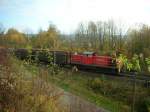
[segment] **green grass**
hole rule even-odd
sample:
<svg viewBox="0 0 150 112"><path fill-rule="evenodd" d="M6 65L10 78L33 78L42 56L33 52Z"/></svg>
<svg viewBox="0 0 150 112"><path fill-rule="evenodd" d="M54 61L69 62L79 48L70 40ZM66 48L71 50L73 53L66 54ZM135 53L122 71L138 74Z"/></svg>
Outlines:
<svg viewBox="0 0 150 112"><path fill-rule="evenodd" d="M61 88L65 91L69 92L82 98L96 105L112 112L129 112L132 101L132 85L128 80L128 79L123 80L119 78L109 77L102 75L97 79L99 80L103 80L104 82L104 86L103 83L99 82L98 85L102 85L94 90L89 84L90 82L88 81L93 81L93 78L95 81L95 78L91 77L93 74L82 72L71 72L71 70L61 69L50 67L30 65L29 63L24 63L24 67L34 76L37 74L41 74L41 71L47 71L48 75L47 79L50 83L55 85ZM143 88L138 88L140 87L136 88L137 93L137 97L139 97L147 95L146 90L145 92ZM43 76L44 72L42 74Z"/></svg>
<svg viewBox="0 0 150 112"><path fill-rule="evenodd" d="M79 72L73 73L69 70L60 70L60 72L59 73L55 75L56 74L52 75L49 71L49 74L48 79L50 83L52 83L68 92L73 93L73 94L78 96L84 99L89 101L89 102L93 103L98 106L103 108L112 112L128 112L130 108L130 107L124 104L124 103L113 99L105 96L101 94L96 94L93 90L89 88L87 84L90 78L92 77L87 77L86 75ZM39 73L40 69L42 69L49 70L45 67L38 67L34 65L30 65L29 63L24 63L24 67L31 73L32 73L32 76ZM106 80L108 79L104 79L106 78L102 76L101 78ZM20 63L19 61L18 63Z"/></svg>
<svg viewBox="0 0 150 112"><path fill-rule="evenodd" d="M103 108L112 112L122 112L126 111L125 112L129 111L129 107L123 104L122 102L116 101L112 99L106 97L100 94L96 94L93 90L89 89L89 87L87 85L89 77L86 76L81 74L82 73L73 73L66 71L64 71L64 72L58 75L52 76L49 77L49 81L64 89L64 90L74 94L83 98L84 99L89 101L97 105L98 106ZM127 108L126 109L126 110L123 109Z"/></svg>
<svg viewBox="0 0 150 112"><path fill-rule="evenodd" d="M99 80L103 80L105 85L101 85L103 86L101 87L96 88L96 90L102 89L110 90L105 92L108 94L103 94L103 91L97 91L99 92L94 91L92 87L90 86L89 85L90 82L88 81L93 81L90 79L96 79L90 76L94 75L93 74L81 72L71 72L71 70L62 69L55 67L57 68L42 66L44 65L38 66L40 65L36 66L36 64L32 65L32 64L21 61L20 61L16 59L14 64L12 65L19 69L20 73L24 74L28 74L28 78L32 78L35 76L40 75L40 79L41 78L46 74L48 75L46 81L48 80L50 83L55 85L61 88L66 91L71 93L91 102L96 105L112 112L128 112L130 111L130 107L128 103L125 101L124 100L132 100L132 96L129 99L129 96L127 95L132 95L132 85L128 83L127 84L127 80L123 80L119 78L109 77L109 78L103 75L102 75L97 79ZM139 88L139 86L136 91L138 91L136 92L138 98L141 93L145 96L146 96L146 93L143 88ZM97 84L99 85L104 84L100 82ZM116 92L112 94L111 93L111 92ZM120 93L118 90L121 90ZM116 90L117 87L117 91L113 91ZM130 92L129 94L126 93Z"/></svg>

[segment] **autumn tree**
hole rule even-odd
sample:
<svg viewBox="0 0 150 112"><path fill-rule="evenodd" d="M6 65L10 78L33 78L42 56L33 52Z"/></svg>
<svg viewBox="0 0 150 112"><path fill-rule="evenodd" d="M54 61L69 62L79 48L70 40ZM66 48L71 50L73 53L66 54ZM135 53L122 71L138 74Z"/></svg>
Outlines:
<svg viewBox="0 0 150 112"><path fill-rule="evenodd" d="M88 50L92 50L94 51L103 53L104 52L106 53L110 51L116 51L114 50L119 49L123 46L123 42L124 40L122 39L123 37L121 30L122 30L121 28L119 29L113 20L108 20L110 21L100 21L96 22L90 21L86 24L80 23L76 31L75 36L76 34L75 43L77 43L77 47L80 47L81 49Z"/></svg>
<svg viewBox="0 0 150 112"><path fill-rule="evenodd" d="M13 28L9 28L11 29L8 29L7 33L5 35L5 41L8 45L9 43L9 46L15 46L13 47L21 46L25 45L26 41L26 40L23 33L21 33L15 29Z"/></svg>
<svg viewBox="0 0 150 112"><path fill-rule="evenodd" d="M88 49L87 43L88 44L87 36L85 32L85 25L82 23L81 22L78 26L78 27L75 33L75 38L74 47L78 48L79 49L83 49L81 50L85 49L84 50ZM73 43L73 42L72 41L72 43Z"/></svg>
<svg viewBox="0 0 150 112"><path fill-rule="evenodd" d="M3 25L1 23L0 25L0 46L3 46L4 44L4 34L5 30Z"/></svg>
<svg viewBox="0 0 150 112"><path fill-rule="evenodd" d="M36 44L37 42L36 46L42 48L46 48L57 49L59 46L59 33L55 26L54 25L50 25L47 31L44 31L40 30L38 35L37 37L37 41Z"/></svg>
<svg viewBox="0 0 150 112"><path fill-rule="evenodd" d="M150 56L150 27L146 25L142 25L142 27L140 27L137 29L130 29L128 32L128 34L127 47L131 54L137 53L138 54L142 53L146 55L144 56Z"/></svg>

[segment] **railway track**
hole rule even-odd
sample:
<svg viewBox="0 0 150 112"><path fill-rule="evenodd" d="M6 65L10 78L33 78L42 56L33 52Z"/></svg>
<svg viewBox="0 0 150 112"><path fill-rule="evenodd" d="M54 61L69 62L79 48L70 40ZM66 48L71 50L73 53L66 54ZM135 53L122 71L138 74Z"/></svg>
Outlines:
<svg viewBox="0 0 150 112"><path fill-rule="evenodd" d="M98 70L91 70L93 69L89 70L91 69L80 68L79 71L79 72L83 72L88 74L91 73L93 74L90 76L94 77L98 77L103 74L103 75L115 77L121 77L119 78L123 77L130 78L132 80L138 80L150 82L150 75L149 74L145 74L141 73L140 75L140 73L130 72L124 72L118 73L110 71L106 70L108 71L102 69Z"/></svg>
<svg viewBox="0 0 150 112"><path fill-rule="evenodd" d="M143 74L139 74L132 72L124 72L117 74L119 73L115 73L117 72L113 70L108 69L110 70L106 69L100 68L93 70L95 69L92 70L84 68L81 68L82 71L90 72L95 73L100 73L105 75L109 75L119 77L127 77L131 79L141 80L148 81L150 82L150 75ZM3 48L4 49L0 49L0 51L4 51L3 52L7 50ZM101 74L96 74L98 75L94 75L94 76L98 76ZM7 51L11 52L11 50L9 50Z"/></svg>
<svg viewBox="0 0 150 112"><path fill-rule="evenodd" d="M149 75L141 74L137 74L133 73L131 74L125 73L121 73L118 75L125 77L127 77L138 80L150 81L150 76Z"/></svg>
<svg viewBox="0 0 150 112"><path fill-rule="evenodd" d="M143 87L150 88L150 75L142 74L138 74L130 72L131 73L124 73L126 72L118 74L116 73L117 74L113 73L112 74L109 72L105 73L102 71L97 71L80 69L78 72L78 73L82 73L80 74L90 77L95 78L99 77L108 79L113 80L120 80L125 81L125 79L128 83L132 84L136 83L137 85L141 85ZM69 71L70 69L69 67L69 69L67 68Z"/></svg>

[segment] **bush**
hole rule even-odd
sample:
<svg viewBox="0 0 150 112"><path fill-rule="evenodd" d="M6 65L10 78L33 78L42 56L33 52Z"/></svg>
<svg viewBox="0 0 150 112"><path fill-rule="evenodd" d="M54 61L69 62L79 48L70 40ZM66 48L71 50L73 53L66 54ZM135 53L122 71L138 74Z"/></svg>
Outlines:
<svg viewBox="0 0 150 112"><path fill-rule="evenodd" d="M10 66L7 66L1 65L0 70L0 112L45 112L60 112L64 111L64 109L58 105L58 100L62 94L61 92L56 91L56 89L43 79L41 78L42 77L46 74L41 74L41 77L37 75L32 74L28 71L27 71L22 63L19 63L15 60L10 60L12 61Z"/></svg>
<svg viewBox="0 0 150 112"><path fill-rule="evenodd" d="M150 112L150 98L141 98L136 104L136 108L137 112Z"/></svg>
<svg viewBox="0 0 150 112"><path fill-rule="evenodd" d="M126 105L128 105L127 107L123 107L128 110L128 107L129 106L131 106L131 105L133 101L133 87L130 85L126 83L116 83L112 81L102 79L98 78L95 78L93 79L88 82L88 86L96 93L99 94L104 95L112 99L120 102L120 101L124 103ZM138 112L150 112L150 103L149 90L137 86L136 88L135 103L135 110Z"/></svg>
<svg viewBox="0 0 150 112"><path fill-rule="evenodd" d="M92 80L91 80L89 84L90 88L92 88L95 92L99 93L99 92L103 94L104 95L106 95L112 91L112 87L111 83L106 82L104 79L96 78Z"/></svg>

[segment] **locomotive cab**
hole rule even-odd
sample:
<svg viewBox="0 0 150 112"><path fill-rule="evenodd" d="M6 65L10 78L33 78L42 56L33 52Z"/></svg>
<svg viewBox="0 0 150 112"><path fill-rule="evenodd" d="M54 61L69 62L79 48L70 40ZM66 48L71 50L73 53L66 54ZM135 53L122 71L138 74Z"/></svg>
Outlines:
<svg viewBox="0 0 150 112"><path fill-rule="evenodd" d="M82 60L82 64L91 65L93 64L94 55L95 57L96 53L94 52L83 52Z"/></svg>
<svg viewBox="0 0 150 112"><path fill-rule="evenodd" d="M83 55L86 55L87 57L96 56L96 52L83 52Z"/></svg>

